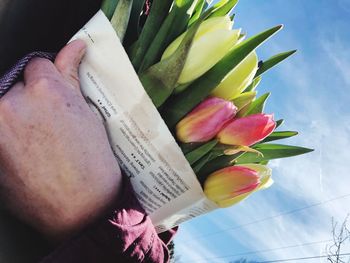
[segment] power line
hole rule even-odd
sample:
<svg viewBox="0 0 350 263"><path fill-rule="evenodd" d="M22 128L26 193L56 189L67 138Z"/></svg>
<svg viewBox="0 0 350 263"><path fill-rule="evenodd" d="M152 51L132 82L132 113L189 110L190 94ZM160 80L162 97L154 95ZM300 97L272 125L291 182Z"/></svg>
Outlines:
<svg viewBox="0 0 350 263"><path fill-rule="evenodd" d="M312 245L324 243L330 242L333 240L331 239L327 240L325 240L321 241L304 243L300 244L287 246L274 248L269 249L252 251L236 254L228 256L218 257L219 258L233 257L240 256L255 254L260 253L264 253L278 250L282 250L292 248L307 246Z"/></svg>
<svg viewBox="0 0 350 263"><path fill-rule="evenodd" d="M257 262L260 263L269 263L282 262L295 261L304 260L313 259L326 258L329 256L327 255L324 255L320 256L304 257L295 258L285 259L274 260L270 261ZM339 256L345 256L350 255L350 253L342 253L344 254L339 254Z"/></svg>
<svg viewBox="0 0 350 263"><path fill-rule="evenodd" d="M199 236L196 236L187 241L182 242L182 244L185 244L191 242L196 239L201 239L205 238L219 234L223 232L230 231L256 224L262 222L266 221L280 217L296 213L305 210L332 202L340 199L345 198L350 196L350 194L346 194L346 195L339 196L334 198L325 200L321 202L316 203L303 207L284 212L281 213L276 215L267 217L247 223L231 227L218 231Z"/></svg>
<svg viewBox="0 0 350 263"><path fill-rule="evenodd" d="M293 245L281 247L267 249L261 250L252 251L246 252L230 255L221 256L208 258L204 259L200 259L197 261L209 261L214 259L227 258L231 258L240 256L244 256L254 254L270 252L278 250L282 250L292 248L300 247L318 244L325 243L333 241L334 240L331 239L327 240L319 241L304 243Z"/></svg>

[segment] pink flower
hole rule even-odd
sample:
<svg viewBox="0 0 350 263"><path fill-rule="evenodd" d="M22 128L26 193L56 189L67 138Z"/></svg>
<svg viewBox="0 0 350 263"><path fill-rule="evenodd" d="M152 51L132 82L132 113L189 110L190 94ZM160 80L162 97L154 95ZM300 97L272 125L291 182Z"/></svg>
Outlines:
<svg viewBox="0 0 350 263"><path fill-rule="evenodd" d="M221 144L250 146L262 140L272 133L276 126L276 124L273 119L273 115L261 114L254 114L246 117L234 119L227 124L218 134L217 137Z"/></svg>
<svg viewBox="0 0 350 263"><path fill-rule="evenodd" d="M204 192L207 198L216 203L220 207L228 207L242 201L256 191L268 188L273 184L273 180L271 178L271 169L265 166L257 164L246 164L244 165L227 167L210 174L204 183Z"/></svg>
<svg viewBox="0 0 350 263"><path fill-rule="evenodd" d="M235 116L237 109L232 102L222 99L214 97L210 97L201 103L191 112L183 119L177 124L176 129L176 133L178 140L185 143L196 142L205 142L215 137L224 125Z"/></svg>
<svg viewBox="0 0 350 263"><path fill-rule="evenodd" d="M222 207L221 203L246 194L253 192L259 186L260 182L260 178L258 172L252 169L246 167L238 166L231 166L217 171L208 176L205 182L204 187L204 192L207 198L215 202Z"/></svg>

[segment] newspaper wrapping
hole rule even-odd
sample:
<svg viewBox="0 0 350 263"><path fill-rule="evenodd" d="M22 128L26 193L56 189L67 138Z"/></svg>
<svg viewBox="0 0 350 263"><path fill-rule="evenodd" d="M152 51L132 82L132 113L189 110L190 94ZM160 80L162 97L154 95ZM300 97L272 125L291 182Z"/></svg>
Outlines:
<svg viewBox="0 0 350 263"><path fill-rule="evenodd" d="M112 149L122 169L130 179L138 199L150 217L158 232L163 232L187 220L218 208L216 204L206 198L196 176L151 100L146 93L120 41L110 23L101 10L71 39L83 39L87 45L87 52L81 64L79 72L82 92L90 106L104 122Z"/></svg>

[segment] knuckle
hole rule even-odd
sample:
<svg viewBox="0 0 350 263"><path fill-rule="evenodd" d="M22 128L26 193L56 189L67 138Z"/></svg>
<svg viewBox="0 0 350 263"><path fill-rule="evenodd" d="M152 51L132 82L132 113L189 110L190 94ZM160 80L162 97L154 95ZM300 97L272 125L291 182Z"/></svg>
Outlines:
<svg viewBox="0 0 350 263"><path fill-rule="evenodd" d="M40 76L31 82L28 88L34 89L37 90L45 90L51 85L51 81L49 77L47 76Z"/></svg>
<svg viewBox="0 0 350 263"><path fill-rule="evenodd" d="M54 78L48 77L43 76L33 81L28 88L30 89L32 94L46 100L56 101L58 102L64 100L64 95L62 89L62 84L60 80Z"/></svg>
<svg viewBox="0 0 350 263"><path fill-rule="evenodd" d="M24 73L30 73L44 66L48 63L48 60L44 58L32 58L27 65L24 70Z"/></svg>

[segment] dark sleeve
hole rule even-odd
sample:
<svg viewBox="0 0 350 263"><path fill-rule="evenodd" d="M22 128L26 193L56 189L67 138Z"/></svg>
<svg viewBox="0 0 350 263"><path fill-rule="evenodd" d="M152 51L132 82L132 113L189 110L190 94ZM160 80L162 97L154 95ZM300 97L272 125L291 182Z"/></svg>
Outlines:
<svg viewBox="0 0 350 263"><path fill-rule="evenodd" d="M102 0L8 0L0 0L0 33L1 37L0 52L0 75L20 58L29 53L40 50L51 52L56 52L61 49L74 34L98 11Z"/></svg>
<svg viewBox="0 0 350 263"><path fill-rule="evenodd" d="M110 218L104 219L99 223L87 230L79 236L65 243L40 262L41 263L77 263L81 262L88 263L105 262L103 263L116 262L150 262L161 263L169 261L169 253L166 245L171 239L176 231L175 229L158 235L151 221L135 197L132 189L128 181L124 185L123 196L118 208L115 210Z"/></svg>

